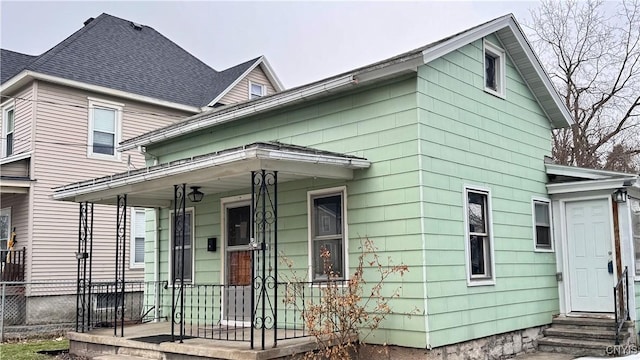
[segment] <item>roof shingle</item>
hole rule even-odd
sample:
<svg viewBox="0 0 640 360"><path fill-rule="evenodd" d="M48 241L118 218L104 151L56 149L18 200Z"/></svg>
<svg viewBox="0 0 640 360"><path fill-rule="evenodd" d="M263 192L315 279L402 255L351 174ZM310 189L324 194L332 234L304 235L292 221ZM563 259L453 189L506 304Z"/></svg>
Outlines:
<svg viewBox="0 0 640 360"><path fill-rule="evenodd" d="M149 26L135 24L129 21L106 14L102 14L73 34L40 56L32 58L30 63L25 64L27 57L9 56L5 59L5 49L2 53L2 79L3 83L24 69L40 73L123 91L166 101L198 107L205 106L236 79L235 75L244 73L257 59L241 64L221 72L216 71L177 45ZM16 71L21 63L25 66Z"/></svg>

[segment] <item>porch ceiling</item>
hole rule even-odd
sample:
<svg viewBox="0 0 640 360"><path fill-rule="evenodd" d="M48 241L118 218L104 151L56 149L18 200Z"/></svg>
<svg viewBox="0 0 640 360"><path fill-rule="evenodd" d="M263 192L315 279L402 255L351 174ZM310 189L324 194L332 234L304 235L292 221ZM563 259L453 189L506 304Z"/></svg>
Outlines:
<svg viewBox="0 0 640 360"><path fill-rule="evenodd" d="M168 207L174 197L173 185L185 183L189 186L201 186L200 190L206 195L251 187L250 172L262 170L278 171L278 183L312 177L342 179L352 179L354 169L362 169L370 167L370 162L366 159L299 146L262 142L191 158L153 166L142 169L67 185L54 189L53 199L57 200L77 202L87 202L116 205L118 195L127 194L127 204L131 206L150 207Z"/></svg>

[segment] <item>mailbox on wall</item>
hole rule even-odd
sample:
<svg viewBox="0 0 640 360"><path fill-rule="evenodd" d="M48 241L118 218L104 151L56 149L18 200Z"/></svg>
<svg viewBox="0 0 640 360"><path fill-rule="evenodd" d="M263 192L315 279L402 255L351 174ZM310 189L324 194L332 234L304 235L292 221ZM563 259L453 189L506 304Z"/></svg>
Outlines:
<svg viewBox="0 0 640 360"><path fill-rule="evenodd" d="M217 248L217 238L213 237L207 239L207 251L214 252L216 252Z"/></svg>

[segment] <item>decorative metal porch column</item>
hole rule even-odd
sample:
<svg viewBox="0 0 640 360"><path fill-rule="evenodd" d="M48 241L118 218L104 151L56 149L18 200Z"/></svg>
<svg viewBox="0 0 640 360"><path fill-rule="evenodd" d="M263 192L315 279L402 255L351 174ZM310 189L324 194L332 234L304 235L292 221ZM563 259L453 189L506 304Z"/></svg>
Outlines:
<svg viewBox="0 0 640 360"><path fill-rule="evenodd" d="M255 329L259 330L262 350L265 350L266 330L273 329L273 347L277 345L277 258L278 254L277 243L277 171L252 171L251 175L252 185L252 210L251 233L253 237L249 245L252 251L251 318L252 325L251 330L251 348L255 348Z"/></svg>
<svg viewBox="0 0 640 360"><path fill-rule="evenodd" d="M126 232L127 210L127 195L117 195L117 209L116 238L115 289L114 320L114 336L117 336L118 326L118 319L120 322L120 336L124 338L124 324L125 286Z"/></svg>
<svg viewBox="0 0 640 360"><path fill-rule="evenodd" d="M93 203L85 202L79 203L79 210L78 249L76 253L77 265L76 313L76 332L84 332L90 330L91 318L91 309L90 305L91 297L92 258L93 230Z"/></svg>
<svg viewBox="0 0 640 360"><path fill-rule="evenodd" d="M179 185L174 185L174 207L173 228L172 267L170 283L172 285L172 309L171 332L171 341L175 341L175 325L179 325L179 332L178 339L181 344L185 333L184 324L184 263L185 253L184 255L186 213L185 208L186 184ZM176 288L178 288L178 298L176 298Z"/></svg>

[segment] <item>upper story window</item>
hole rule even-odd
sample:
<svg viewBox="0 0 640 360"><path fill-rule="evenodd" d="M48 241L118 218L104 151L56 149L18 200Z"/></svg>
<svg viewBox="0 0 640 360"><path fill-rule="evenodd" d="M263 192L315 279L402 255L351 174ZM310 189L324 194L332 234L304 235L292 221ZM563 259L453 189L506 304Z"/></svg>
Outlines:
<svg viewBox="0 0 640 360"><path fill-rule="evenodd" d="M535 250L552 251L551 219L551 212L549 200L543 199L534 199L533 203Z"/></svg>
<svg viewBox="0 0 640 360"><path fill-rule="evenodd" d="M467 253L468 285L486 285L494 283L493 258L493 244L491 218L490 193L489 190L465 187L465 231L466 235L465 248Z"/></svg>
<svg viewBox="0 0 640 360"><path fill-rule="evenodd" d="M345 210L345 188L336 188L324 190L309 192L309 239L311 273L312 281L326 281L330 277L334 279L345 279L348 267L346 263L347 245Z"/></svg>
<svg viewBox="0 0 640 360"><path fill-rule="evenodd" d="M4 140L2 148L2 156L5 157L11 156L14 152L14 140L15 118L15 108L12 103L11 105L2 109L2 117L3 121L2 126L2 136Z"/></svg>
<svg viewBox="0 0 640 360"><path fill-rule="evenodd" d="M249 95L250 99L254 99L262 97L266 95L266 86L262 84L251 82L249 82Z"/></svg>
<svg viewBox="0 0 640 360"><path fill-rule="evenodd" d="M485 91L501 97L505 97L505 87L506 83L505 78L505 52L500 48L484 40L484 77Z"/></svg>
<svg viewBox="0 0 640 360"><path fill-rule="evenodd" d="M115 148L120 139L122 115L122 104L93 99L89 98L89 137L88 156L94 158L101 158L106 159L119 160L120 155Z"/></svg>

